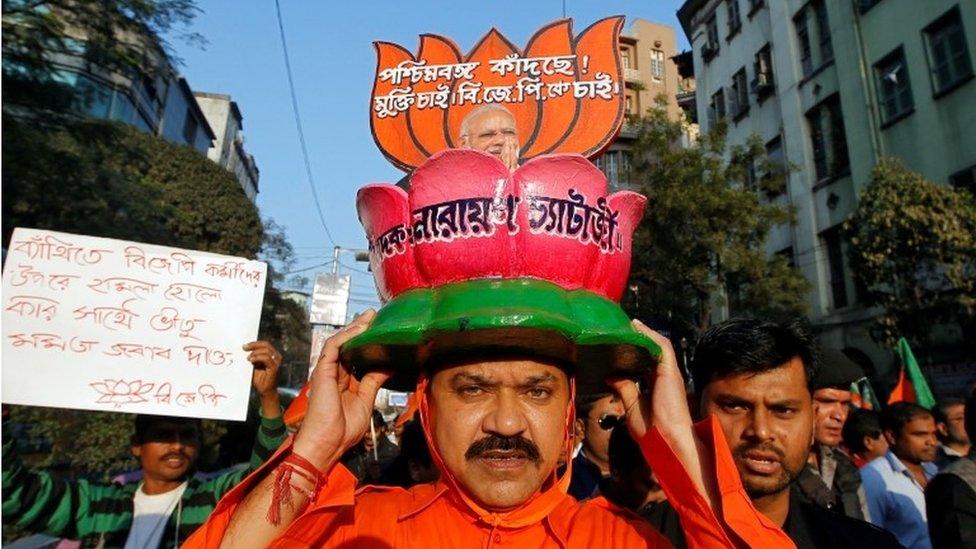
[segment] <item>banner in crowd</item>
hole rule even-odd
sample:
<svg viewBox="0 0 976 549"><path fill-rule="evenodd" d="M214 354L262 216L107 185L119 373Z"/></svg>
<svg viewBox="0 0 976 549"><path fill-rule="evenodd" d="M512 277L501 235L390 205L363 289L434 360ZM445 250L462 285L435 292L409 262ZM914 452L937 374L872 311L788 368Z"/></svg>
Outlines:
<svg viewBox="0 0 976 549"><path fill-rule="evenodd" d="M252 368L241 345L256 339L266 278L265 263L210 253L48 231L19 228L12 235L3 272L2 351L2 399L4 403L55 407L236 420L246 419Z"/></svg>
<svg viewBox="0 0 976 549"><path fill-rule="evenodd" d="M404 47L388 42L376 42L377 66L370 107L372 134L381 151L395 166L410 172L433 154L449 148L461 148L460 131L466 115L484 105L497 105L510 112L516 123L520 160L525 161L541 154L565 152L591 156L600 152L618 133L624 114L623 82L618 40L625 19L619 16L602 19L575 36L569 18L542 27L521 50L493 28L465 55L451 39L433 34L422 34L416 55Z"/></svg>

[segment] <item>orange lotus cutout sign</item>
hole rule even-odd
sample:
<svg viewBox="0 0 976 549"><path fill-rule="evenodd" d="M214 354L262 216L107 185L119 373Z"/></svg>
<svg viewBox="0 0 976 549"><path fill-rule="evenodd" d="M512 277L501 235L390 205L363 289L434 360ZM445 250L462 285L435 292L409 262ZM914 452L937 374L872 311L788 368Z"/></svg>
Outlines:
<svg viewBox="0 0 976 549"><path fill-rule="evenodd" d="M461 147L460 130L466 115L484 105L497 105L509 111L515 120L520 162L547 153L578 153L588 157L599 153L618 132L625 113L618 41L624 18L615 16L598 21L574 38L571 19L557 21L537 31L522 51L493 28L465 56L451 39L429 33L421 36L417 56L397 44L376 42L378 61L371 101L371 126L376 143L388 159L406 172L414 169L432 155L445 149Z"/></svg>

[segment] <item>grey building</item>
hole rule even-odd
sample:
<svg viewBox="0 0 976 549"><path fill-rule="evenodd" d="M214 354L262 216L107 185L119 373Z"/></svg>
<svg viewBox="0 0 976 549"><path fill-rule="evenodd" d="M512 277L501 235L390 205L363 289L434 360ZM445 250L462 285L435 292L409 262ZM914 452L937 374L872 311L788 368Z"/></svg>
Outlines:
<svg viewBox="0 0 976 549"><path fill-rule="evenodd" d="M215 136L199 107L185 79L176 72L165 53L155 43L146 47L146 69L136 74L125 74L90 65L83 58L85 43L82 37L72 41L79 55L57 55L54 60L58 68L55 79L74 88L78 111L92 117L119 121L177 144L186 145L205 154Z"/></svg>
<svg viewBox="0 0 976 549"><path fill-rule="evenodd" d="M896 157L931 181L973 188L976 171L976 89L972 62L976 48L976 2L951 0L687 0L677 14L692 47L700 130L707 133L720 118L728 121L730 143L741 143L754 134L762 137L771 160L793 167L783 191L767 199L795 207L796 225L775 227L767 243L767 253L784 255L813 284L809 299L810 313L826 345L865 355L880 371L888 367L890 354L870 340L868 328L874 312L862 306L847 263L847 246L838 229L853 211L876 163L884 156ZM721 296L715 304L718 319L735 313Z"/></svg>
<svg viewBox="0 0 976 549"><path fill-rule="evenodd" d="M235 174L246 196L253 202L259 190L259 171L253 156L247 153L244 148L243 118L236 102L232 101L230 95L202 92L193 92L204 115L217 134L207 153L208 158Z"/></svg>

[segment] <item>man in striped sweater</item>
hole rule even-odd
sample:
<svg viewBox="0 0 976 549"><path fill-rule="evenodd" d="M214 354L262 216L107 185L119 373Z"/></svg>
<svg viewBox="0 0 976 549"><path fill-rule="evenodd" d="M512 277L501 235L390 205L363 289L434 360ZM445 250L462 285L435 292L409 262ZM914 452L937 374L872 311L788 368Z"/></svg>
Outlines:
<svg viewBox="0 0 976 549"><path fill-rule="evenodd" d="M252 383L259 396L261 420L248 468L205 479L194 476L194 465L199 451L201 432L199 419L156 416L137 416L131 450L143 468L141 481L122 484L99 484L84 480L72 481L60 480L45 472L31 471L25 467L14 450L14 441L7 437L3 446L2 463L3 519L31 531L81 540L84 547L166 548L177 547L207 518L221 497L274 452L286 436L277 390L277 374L282 358L269 342L259 341L244 345L255 368Z"/></svg>

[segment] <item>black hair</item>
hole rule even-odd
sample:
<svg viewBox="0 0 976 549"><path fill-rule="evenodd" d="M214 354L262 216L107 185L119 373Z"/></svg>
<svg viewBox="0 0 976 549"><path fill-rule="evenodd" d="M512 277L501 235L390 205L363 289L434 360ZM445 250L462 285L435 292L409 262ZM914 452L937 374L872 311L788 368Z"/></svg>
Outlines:
<svg viewBox="0 0 976 549"><path fill-rule="evenodd" d="M649 468L639 446L632 438L625 424L620 424L612 430L609 440L608 447L608 453L609 463L611 471L617 471L626 474L642 466Z"/></svg>
<svg viewBox="0 0 976 549"><path fill-rule="evenodd" d="M905 425L914 419L920 417L934 417L932 412L915 403L909 402L897 402L888 406L881 414L880 419L881 427L883 431L890 431L897 435L900 434Z"/></svg>
<svg viewBox="0 0 976 549"><path fill-rule="evenodd" d="M757 374L766 372L780 367L795 357L799 357L803 364L808 388L812 387L819 365L818 351L815 340L806 322L799 319L783 323L744 318L736 318L712 326L701 335L695 347L691 364L691 372L695 390L700 394L709 383L715 379L741 374Z"/></svg>
<svg viewBox="0 0 976 549"><path fill-rule="evenodd" d="M614 393L603 392L577 396L575 401L576 419L585 420L589 418L590 413L597 402L602 399Z"/></svg>
<svg viewBox="0 0 976 549"><path fill-rule="evenodd" d="M140 445L146 442L146 437L151 427L158 423L192 424L196 427L198 434L202 434L202 422L200 418L182 417L151 415L143 414L139 414L135 416L134 425L134 433L132 437L132 445Z"/></svg>
<svg viewBox="0 0 976 549"><path fill-rule="evenodd" d="M866 451L864 443L864 437L868 437L876 439L882 436L882 431L880 421L879 413L873 410L866 410L854 409L850 414L843 427L842 436L844 444L853 452L858 453Z"/></svg>
<svg viewBox="0 0 976 549"><path fill-rule="evenodd" d="M932 410L936 423L948 423L948 418L947 411L950 407L958 405L965 405L966 401L963 398L955 396L950 396L946 397L940 398L936 405Z"/></svg>
<svg viewBox="0 0 976 549"><path fill-rule="evenodd" d="M374 409L372 413L372 420L374 428L379 429L388 427L386 421L382 414L379 410Z"/></svg>

